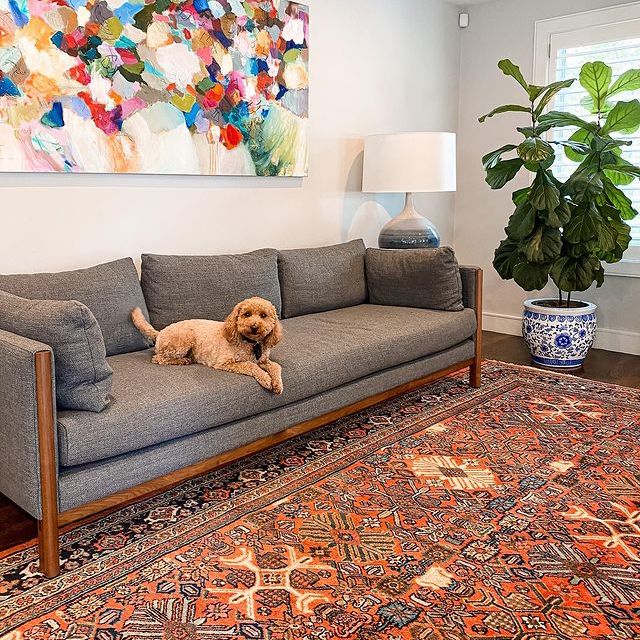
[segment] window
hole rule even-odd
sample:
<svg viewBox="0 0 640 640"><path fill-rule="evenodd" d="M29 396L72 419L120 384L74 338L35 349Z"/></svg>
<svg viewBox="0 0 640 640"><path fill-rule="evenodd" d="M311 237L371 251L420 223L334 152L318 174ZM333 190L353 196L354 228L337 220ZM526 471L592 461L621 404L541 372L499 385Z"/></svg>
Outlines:
<svg viewBox="0 0 640 640"><path fill-rule="evenodd" d="M586 62L600 60L612 67L614 79L629 68L640 68L640 2L538 22L536 28L535 82L539 84L578 77L581 67ZM640 215L630 222L632 229L632 245L626 253L622 263L606 266L606 273L613 275L640 276ZM559 94L552 108L563 111L571 111L586 119L591 119L589 112L581 105L581 101L587 94L577 81L573 86ZM640 164L640 131L630 136L622 136L633 140L632 146L624 148L623 157L636 164ZM559 151L555 167L558 177L564 179L569 177L577 165ZM621 187L633 201L634 207L640 211L640 181L634 180L630 185ZM616 100L640 99L640 90L617 94ZM566 139L574 132L571 128L555 131L553 139Z"/></svg>

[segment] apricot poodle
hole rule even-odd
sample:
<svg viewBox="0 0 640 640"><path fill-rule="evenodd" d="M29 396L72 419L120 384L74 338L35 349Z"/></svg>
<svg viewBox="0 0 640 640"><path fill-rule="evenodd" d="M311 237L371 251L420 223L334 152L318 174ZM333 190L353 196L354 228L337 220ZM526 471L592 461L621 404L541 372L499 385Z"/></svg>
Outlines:
<svg viewBox="0 0 640 640"><path fill-rule="evenodd" d="M139 331L155 343L155 353L152 362L162 365L186 365L197 363L219 370L251 376L265 389L281 394L283 390L281 366L269 359L271 349L282 339L282 329L274 305L265 299L254 297L238 303L224 322L194 319L178 322L158 331L148 322L138 307L131 312L132 321Z"/></svg>

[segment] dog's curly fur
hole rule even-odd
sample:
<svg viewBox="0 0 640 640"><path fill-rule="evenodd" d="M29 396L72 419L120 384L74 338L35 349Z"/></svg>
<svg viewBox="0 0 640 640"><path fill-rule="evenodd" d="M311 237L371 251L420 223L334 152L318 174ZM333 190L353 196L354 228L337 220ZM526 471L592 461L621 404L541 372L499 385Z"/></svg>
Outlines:
<svg viewBox="0 0 640 640"><path fill-rule="evenodd" d="M271 349L282 339L282 329L274 305L265 299L254 297L238 303L224 322L204 320L189 320L178 322L158 331L148 322L139 308L134 309L131 314L133 323L141 333L155 342L155 353L152 362L162 365L186 365L197 363L216 369L251 376L264 388L280 395L283 390L281 366L269 359ZM255 345L260 345L261 353L256 358Z"/></svg>

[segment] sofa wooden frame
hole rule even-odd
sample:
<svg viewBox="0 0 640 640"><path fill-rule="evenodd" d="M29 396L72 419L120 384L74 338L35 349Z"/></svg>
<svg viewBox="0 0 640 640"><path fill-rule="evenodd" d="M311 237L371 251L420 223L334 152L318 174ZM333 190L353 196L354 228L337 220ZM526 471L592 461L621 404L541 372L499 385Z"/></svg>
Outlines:
<svg viewBox="0 0 640 640"><path fill-rule="evenodd" d="M419 388L454 372L469 368L469 384L477 389L481 384L482 338L482 296L483 274L481 269L475 269L475 299L474 303L477 322L474 357L321 416L304 422L231 451L178 470L131 488L67 511L59 512L58 507L56 447L55 438L55 407L52 392L52 355L48 350L35 353L35 370L39 448L42 519L38 521L38 538L40 569L46 577L55 577L60 574L59 534L61 528L99 513L141 499L149 494L167 489L184 481L206 473L239 459L261 451L296 436L330 423L336 420L402 394Z"/></svg>

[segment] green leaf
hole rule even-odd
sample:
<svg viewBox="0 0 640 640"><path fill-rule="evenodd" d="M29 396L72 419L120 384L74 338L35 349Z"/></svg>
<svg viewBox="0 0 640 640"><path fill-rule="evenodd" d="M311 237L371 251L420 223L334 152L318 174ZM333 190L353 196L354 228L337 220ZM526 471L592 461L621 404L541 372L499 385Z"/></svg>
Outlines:
<svg viewBox="0 0 640 640"><path fill-rule="evenodd" d="M498 67L505 75L512 77L529 93L530 89L529 84L525 80L519 67L512 62L511 60L507 59L499 60Z"/></svg>
<svg viewBox="0 0 640 640"><path fill-rule="evenodd" d="M632 176L636 178L640 178L640 168L630 163L623 163L617 164L608 164L603 166L603 169L611 171L615 171L621 173L625 175Z"/></svg>
<svg viewBox="0 0 640 640"><path fill-rule="evenodd" d="M513 150L517 148L518 145L508 144L485 155L482 159L483 166L485 170L494 167L501 159L503 154Z"/></svg>
<svg viewBox="0 0 640 640"><path fill-rule="evenodd" d="M531 108L520 105L512 104L507 105L503 105L494 109L490 112L479 118L479 122L482 123L488 118L490 118L498 114L509 112L520 112L531 113Z"/></svg>
<svg viewBox="0 0 640 640"><path fill-rule="evenodd" d="M621 222L622 220L620 213L616 208L611 205L607 199L604 194L599 197L596 203L601 215L607 220L613 220Z"/></svg>
<svg viewBox="0 0 640 640"><path fill-rule="evenodd" d="M532 137L539 137L548 130L552 128L552 125L541 125L539 124L534 127L516 127L516 130L522 134L525 138Z"/></svg>
<svg viewBox="0 0 640 640"><path fill-rule="evenodd" d="M569 292L578 291L583 291L589 288L596 279L598 273L601 268L598 258L589 257L573 258L568 256L564 256L555 262L551 270L551 277L555 284L563 291Z"/></svg>
<svg viewBox="0 0 640 640"><path fill-rule="evenodd" d="M614 139L606 137L595 136L592 145L597 151L603 154L611 151L617 150L625 146L632 146L632 140Z"/></svg>
<svg viewBox="0 0 640 640"><path fill-rule="evenodd" d="M522 189L514 191L512 194L512 199L513 203L517 206L521 204L527 200L531 189L527 187Z"/></svg>
<svg viewBox="0 0 640 640"><path fill-rule="evenodd" d="M534 112L537 118L541 115L548 104L562 89L570 87L575 81L575 79L570 79L552 83L546 87L539 103Z"/></svg>
<svg viewBox="0 0 640 640"><path fill-rule="evenodd" d="M562 238L559 230L544 226L539 226L523 244L522 248L522 252L528 261L534 263L549 263L555 260L560 256L562 248Z"/></svg>
<svg viewBox="0 0 640 640"><path fill-rule="evenodd" d="M540 138L534 137L529 137L518 146L518 154L521 159L526 162L542 162L554 154L553 149L549 143Z"/></svg>
<svg viewBox="0 0 640 640"><path fill-rule="evenodd" d="M600 61L585 63L582 67L580 74L580 83L593 99L596 112L600 112L605 103L612 77L612 68Z"/></svg>
<svg viewBox="0 0 640 640"><path fill-rule="evenodd" d="M561 202L560 206L552 211L548 211L546 221L551 227L560 228L567 224L571 217L572 212L569 203L565 202Z"/></svg>
<svg viewBox="0 0 640 640"><path fill-rule="evenodd" d="M603 175L599 168L597 155L592 152L584 159L582 163L570 177L566 183L566 187L570 196L576 203L580 203L584 200L594 198L603 191Z"/></svg>
<svg viewBox="0 0 640 640"><path fill-rule="evenodd" d="M594 123L590 123L570 113L555 111L550 111L540 117L539 123L542 125L549 125L552 127L575 127L589 131L595 131L598 126Z"/></svg>
<svg viewBox="0 0 640 640"><path fill-rule="evenodd" d="M500 189L506 184L514 178L523 165L522 159L516 158L514 159L500 162L486 171L486 181L492 189Z"/></svg>
<svg viewBox="0 0 640 640"><path fill-rule="evenodd" d="M615 245L612 251L602 251L598 252L598 257L608 263L612 263L619 262L628 248L631 242L631 229L629 225L619 220L610 220L609 223L610 227L616 232Z"/></svg>
<svg viewBox="0 0 640 640"><path fill-rule="evenodd" d="M603 182L604 190L604 194L613 207L619 212L622 219L625 220L631 220L635 218L638 212L634 208L631 200L627 197L625 193L615 186L610 180L605 178Z"/></svg>
<svg viewBox="0 0 640 640"><path fill-rule="evenodd" d="M575 144L583 145L589 149L591 140L594 134L584 129L577 129L571 136L567 142L569 144ZM564 145L564 149L566 157L573 162L581 163L584 159L584 155L577 151L570 146Z"/></svg>
<svg viewBox="0 0 640 640"><path fill-rule="evenodd" d="M558 188L544 171L539 171L532 185L530 197L530 201L534 208L540 211L554 211L560 204L560 193Z"/></svg>
<svg viewBox="0 0 640 640"><path fill-rule="evenodd" d="M615 162L605 165L605 174L615 186L628 186L636 179L636 175L620 171L620 168L625 167L637 169L637 168L626 160L617 156Z"/></svg>
<svg viewBox="0 0 640 640"><path fill-rule="evenodd" d="M505 230L509 238L519 241L527 237L533 230L536 220L536 213L529 203L525 202L517 207L515 211L511 216Z"/></svg>
<svg viewBox="0 0 640 640"><path fill-rule="evenodd" d="M519 243L509 238L501 242L494 254L493 266L502 279L509 280L513 278L513 269L515 265L523 259L519 251Z"/></svg>
<svg viewBox="0 0 640 640"><path fill-rule="evenodd" d="M598 242L597 239L593 239L584 243L572 244L566 243L563 248L565 254L574 258L579 258L586 255L592 255L597 249Z"/></svg>
<svg viewBox="0 0 640 640"><path fill-rule="evenodd" d="M541 170L546 171L550 169L553 165L555 160L555 153L552 153L549 157L544 160L537 162L525 162L524 166L529 172L536 173Z"/></svg>
<svg viewBox="0 0 640 640"><path fill-rule="evenodd" d="M611 111L615 104L615 103L607 99L604 104L600 106L600 111L598 112L591 96L588 95L583 97L580 101L581 106L588 111L590 114L595 116L599 114L605 115Z"/></svg>
<svg viewBox="0 0 640 640"><path fill-rule="evenodd" d="M608 222L610 221L601 217L597 228L598 248L598 252L604 254L614 251L616 246L617 234L618 236L616 229Z"/></svg>
<svg viewBox="0 0 640 640"><path fill-rule="evenodd" d="M576 155L581 156L580 162L584 159L584 156L591 152L591 148L589 145L571 140L566 141L553 141L552 144L556 144L562 146L566 149L573 151Z"/></svg>
<svg viewBox="0 0 640 640"><path fill-rule="evenodd" d="M533 264L526 261L521 261L516 264L513 269L513 277L517 284L526 291L539 290L544 288L548 281L550 266L549 264Z"/></svg>
<svg viewBox="0 0 640 640"><path fill-rule="evenodd" d="M610 88L608 92L608 98L619 93L629 91L634 91L640 89L640 69L629 69L620 75Z"/></svg>
<svg viewBox="0 0 640 640"><path fill-rule="evenodd" d="M580 100L580 105L592 115L597 115L597 111L593 99L590 95L585 95Z"/></svg>
<svg viewBox="0 0 640 640"><path fill-rule="evenodd" d="M536 100L545 89L547 87L531 84L530 83L528 90L528 94L531 101Z"/></svg>
<svg viewBox="0 0 640 640"><path fill-rule="evenodd" d="M624 131L624 130L636 128L640 125L640 102L636 99L626 102L618 102L607 116L605 125L602 127L601 134L604 135L614 132Z"/></svg>
<svg viewBox="0 0 640 640"><path fill-rule="evenodd" d="M564 226L563 233L566 241L573 244L584 243L596 237L600 222L597 212L594 211L592 207L580 207L574 211L568 223Z"/></svg>

